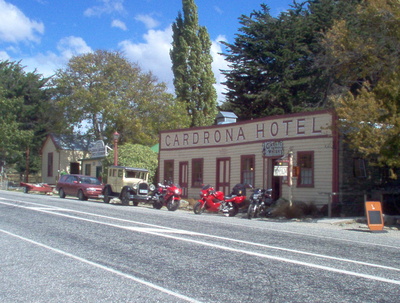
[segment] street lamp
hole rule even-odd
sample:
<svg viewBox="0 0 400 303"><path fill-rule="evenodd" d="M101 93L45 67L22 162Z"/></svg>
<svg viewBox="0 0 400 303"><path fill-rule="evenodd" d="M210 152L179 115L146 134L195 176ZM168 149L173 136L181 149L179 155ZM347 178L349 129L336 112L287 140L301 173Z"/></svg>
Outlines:
<svg viewBox="0 0 400 303"><path fill-rule="evenodd" d="M120 135L116 130L113 135L114 143L114 166L117 166L118 164L118 142Z"/></svg>

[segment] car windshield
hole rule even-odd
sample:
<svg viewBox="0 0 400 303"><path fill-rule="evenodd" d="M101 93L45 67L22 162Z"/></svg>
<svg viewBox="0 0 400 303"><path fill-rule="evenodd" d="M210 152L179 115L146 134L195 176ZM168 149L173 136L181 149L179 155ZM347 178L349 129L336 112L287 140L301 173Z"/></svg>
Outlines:
<svg viewBox="0 0 400 303"><path fill-rule="evenodd" d="M92 177L83 177L81 178L80 179L80 183L86 184L99 185L102 183L96 178Z"/></svg>

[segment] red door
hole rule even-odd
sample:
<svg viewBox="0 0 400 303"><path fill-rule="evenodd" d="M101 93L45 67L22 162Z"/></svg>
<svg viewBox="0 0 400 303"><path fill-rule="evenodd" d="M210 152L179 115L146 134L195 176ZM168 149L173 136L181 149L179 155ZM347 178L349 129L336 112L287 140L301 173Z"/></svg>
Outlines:
<svg viewBox="0 0 400 303"><path fill-rule="evenodd" d="M221 191L226 195L230 193L230 158L218 158L216 163L217 167L216 174L217 174L216 179L216 190Z"/></svg>
<svg viewBox="0 0 400 303"><path fill-rule="evenodd" d="M187 198L188 196L188 162L186 161L184 162L179 162L179 185L181 186L182 190L182 197Z"/></svg>

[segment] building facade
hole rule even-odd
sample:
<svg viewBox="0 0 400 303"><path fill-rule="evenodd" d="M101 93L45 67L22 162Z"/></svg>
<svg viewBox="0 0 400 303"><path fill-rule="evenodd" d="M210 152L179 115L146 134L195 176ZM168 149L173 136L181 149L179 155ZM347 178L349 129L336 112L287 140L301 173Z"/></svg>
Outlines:
<svg viewBox="0 0 400 303"><path fill-rule="evenodd" d="M159 167L159 181L173 181L182 185L184 197L197 199L201 188L203 184L210 184L227 194L231 192L233 186L238 183L249 184L253 187L272 188L275 199L281 198L301 201L321 205L326 204L329 195L338 191L339 185L338 171L339 165L338 137L332 129L335 119L332 111L319 111L269 117L243 122L161 132L160 136Z"/></svg>
<svg viewBox="0 0 400 303"><path fill-rule="evenodd" d="M86 157L88 154L88 147L87 143L72 136L49 134L46 138L42 146L41 152L42 164L42 182L49 184L56 184L61 174L63 173L80 174L80 164L79 159Z"/></svg>

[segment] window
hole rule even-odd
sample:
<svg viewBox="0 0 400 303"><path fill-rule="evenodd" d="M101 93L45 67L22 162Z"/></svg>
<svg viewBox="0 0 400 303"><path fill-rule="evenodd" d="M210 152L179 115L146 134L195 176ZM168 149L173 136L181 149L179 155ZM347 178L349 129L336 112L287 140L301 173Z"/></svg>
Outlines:
<svg viewBox="0 0 400 303"><path fill-rule="evenodd" d="M248 184L254 186L255 171L255 156L253 155L244 155L242 156L241 157L241 183L244 184Z"/></svg>
<svg viewBox="0 0 400 303"><path fill-rule="evenodd" d="M48 177L52 177L53 175L53 153L51 152L52 153L48 153L47 166L47 175Z"/></svg>
<svg viewBox="0 0 400 303"><path fill-rule="evenodd" d="M165 160L164 163L164 182L173 182L174 178L174 160Z"/></svg>
<svg viewBox="0 0 400 303"><path fill-rule="evenodd" d="M86 175L90 176L91 174L91 164L85 164L85 170L84 175Z"/></svg>
<svg viewBox="0 0 400 303"><path fill-rule="evenodd" d="M300 173L298 177L298 182L297 186L300 187L314 187L314 152L310 151L312 152L298 152L297 157L297 164L300 169Z"/></svg>
<svg viewBox="0 0 400 303"><path fill-rule="evenodd" d="M354 160L353 158L353 168L354 176L357 178L366 178L367 175L366 174L365 162L364 159L359 158L355 158Z"/></svg>
<svg viewBox="0 0 400 303"><path fill-rule="evenodd" d="M203 159L192 159L192 187L202 187L203 183Z"/></svg>

